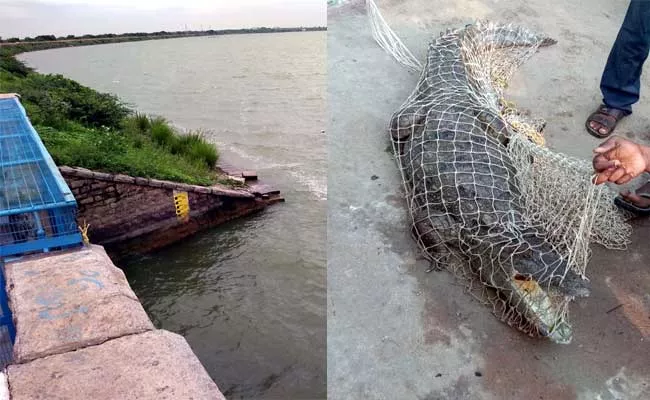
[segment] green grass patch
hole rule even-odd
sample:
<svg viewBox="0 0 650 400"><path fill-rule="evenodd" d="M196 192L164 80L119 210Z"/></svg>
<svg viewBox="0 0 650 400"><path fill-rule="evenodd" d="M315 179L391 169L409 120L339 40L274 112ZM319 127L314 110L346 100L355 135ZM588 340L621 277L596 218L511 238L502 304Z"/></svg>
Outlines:
<svg viewBox="0 0 650 400"><path fill-rule="evenodd" d="M161 147L143 135L139 136L126 135L121 132L107 132L100 129L89 129L77 124L69 124L64 131L45 126L35 126L55 161L59 165L80 166L86 168L114 173L121 173L135 176L168 180L200 185L211 185L216 181L217 175L215 171L203 163L190 159L179 154L172 154L166 149Z"/></svg>
<svg viewBox="0 0 650 400"><path fill-rule="evenodd" d="M144 139L148 139L159 147L164 149L173 155L177 155L191 161L204 165L210 169L214 169L219 158L219 154L215 145L207 141L202 131L189 132L185 134L182 134L172 127L168 121L161 117L151 117L137 113L128 117L123 120L123 133L134 138L139 146Z"/></svg>
<svg viewBox="0 0 650 400"><path fill-rule="evenodd" d="M215 169L219 156L216 146L206 140L202 132L180 133L162 117L152 117L134 112L115 96L99 92L59 75L47 75L36 73L14 58L13 53L2 46L0 52L0 92L18 92L31 121L57 164L82 167L102 171L202 185L211 185L221 180Z"/></svg>
<svg viewBox="0 0 650 400"><path fill-rule="evenodd" d="M118 128L124 118L132 112L116 96L98 92L60 75L44 75L31 72L24 76L12 74L14 79L7 79L0 82L0 89L4 92L15 92L21 94L21 100L28 110L31 121L35 124L57 127L62 127L65 121L71 121L78 122L90 127L101 127Z"/></svg>
<svg viewBox="0 0 650 400"><path fill-rule="evenodd" d="M177 138L171 149L173 154L183 154L191 159L204 163L211 168L215 167L219 157L219 154L215 146L205 140L204 133L200 131L190 132Z"/></svg>
<svg viewBox="0 0 650 400"><path fill-rule="evenodd" d="M171 126L162 117L159 117L152 119L150 124L149 133L153 141L159 145L168 149L172 149L173 146L177 140L177 138Z"/></svg>

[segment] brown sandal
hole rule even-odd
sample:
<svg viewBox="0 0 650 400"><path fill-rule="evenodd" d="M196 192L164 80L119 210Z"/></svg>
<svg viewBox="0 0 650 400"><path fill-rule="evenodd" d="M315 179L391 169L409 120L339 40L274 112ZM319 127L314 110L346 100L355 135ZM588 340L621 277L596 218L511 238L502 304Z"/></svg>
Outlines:
<svg viewBox="0 0 650 400"><path fill-rule="evenodd" d="M585 125L588 132L594 136L601 139L606 138L611 135L620 120L629 114L629 113L623 110L608 107L605 105L601 105L598 110L591 114L587 120ZM590 126L590 122L595 122L601 125L607 130L607 133L603 134L599 132L599 129L594 129Z"/></svg>

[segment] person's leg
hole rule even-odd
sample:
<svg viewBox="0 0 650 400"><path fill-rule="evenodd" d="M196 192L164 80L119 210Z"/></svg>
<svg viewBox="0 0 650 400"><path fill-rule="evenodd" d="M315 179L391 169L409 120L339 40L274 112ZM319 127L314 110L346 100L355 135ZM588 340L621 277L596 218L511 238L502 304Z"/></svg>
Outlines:
<svg viewBox="0 0 650 400"><path fill-rule="evenodd" d="M603 95L603 105L588 117L586 126L589 133L600 138L605 138L611 134L620 120L632 112L632 105L638 101L640 89L640 79L644 62L648 56L650 48L650 0L631 0L623 22L609 55L601 79L600 88Z"/></svg>
<svg viewBox="0 0 650 400"><path fill-rule="evenodd" d="M600 88L603 95L603 101L606 106L624 111L628 114L632 112L632 105L638 101L640 90L640 79L644 63L650 50L650 0L631 0L625 18L609 55L601 80Z"/></svg>
<svg viewBox="0 0 650 400"><path fill-rule="evenodd" d="M610 53L601 79L600 88L603 95L603 104L608 107L621 110L626 114L632 113L632 105L639 101L640 87L640 79L644 63L650 51L650 0L631 0L624 20ZM650 207L650 181L633 192L627 191L621 193L621 200L643 209ZM591 120L590 126L601 133L605 133L603 125Z"/></svg>

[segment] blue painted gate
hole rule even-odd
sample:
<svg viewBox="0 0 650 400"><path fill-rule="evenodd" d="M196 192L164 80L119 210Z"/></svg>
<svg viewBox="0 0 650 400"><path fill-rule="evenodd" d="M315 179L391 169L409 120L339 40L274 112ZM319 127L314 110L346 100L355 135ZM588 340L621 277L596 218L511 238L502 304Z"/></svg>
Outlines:
<svg viewBox="0 0 650 400"><path fill-rule="evenodd" d="M17 97L0 99L0 257L13 256L43 251L81 244L82 240L76 221L76 201L54 162L27 117L25 110Z"/></svg>
<svg viewBox="0 0 650 400"><path fill-rule="evenodd" d="M81 245L82 239L76 220L77 205L73 195L29 120L24 108L17 97L0 98L0 265L2 272L0 279L0 367L11 361L11 345L15 339L15 330L13 325L6 292L4 272L4 263L9 258Z"/></svg>

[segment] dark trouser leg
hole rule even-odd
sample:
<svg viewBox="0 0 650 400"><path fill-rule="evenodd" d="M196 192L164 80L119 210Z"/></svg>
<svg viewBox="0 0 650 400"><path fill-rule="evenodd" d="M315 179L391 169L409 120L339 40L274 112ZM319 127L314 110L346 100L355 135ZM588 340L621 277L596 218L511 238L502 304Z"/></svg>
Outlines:
<svg viewBox="0 0 650 400"><path fill-rule="evenodd" d="M638 101L640 89L640 79L644 63L650 50L650 0L631 0L624 20L614 44L610 52L602 77L600 86L604 104L610 107L632 112L631 106Z"/></svg>

